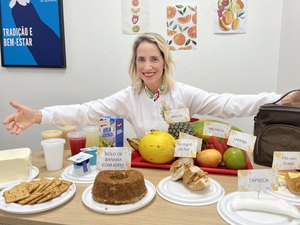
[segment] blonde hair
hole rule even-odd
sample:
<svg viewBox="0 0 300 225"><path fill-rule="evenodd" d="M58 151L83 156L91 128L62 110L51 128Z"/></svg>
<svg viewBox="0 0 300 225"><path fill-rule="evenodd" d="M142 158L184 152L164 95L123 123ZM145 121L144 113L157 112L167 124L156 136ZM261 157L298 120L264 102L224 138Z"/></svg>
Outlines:
<svg viewBox="0 0 300 225"><path fill-rule="evenodd" d="M134 87L139 94L142 90L144 85L143 86L143 81L139 76L137 73L136 66L137 49L141 43L146 42L152 43L156 45L159 49L162 56L163 57L165 66L164 67L164 71L162 76L163 80L162 84L166 92L173 88L175 82L173 78L174 62L170 53L170 49L165 40L163 37L156 33L144 33L144 34L138 37L133 44L132 55L129 67L129 73L133 87Z"/></svg>

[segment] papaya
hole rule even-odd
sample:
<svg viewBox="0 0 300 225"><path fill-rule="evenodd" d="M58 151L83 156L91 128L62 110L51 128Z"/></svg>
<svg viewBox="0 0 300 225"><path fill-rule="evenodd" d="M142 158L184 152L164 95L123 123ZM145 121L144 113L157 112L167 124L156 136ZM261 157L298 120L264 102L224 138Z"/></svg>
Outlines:
<svg viewBox="0 0 300 225"><path fill-rule="evenodd" d="M215 122L226 124L225 122L211 119L206 119L204 120L199 120L191 123L191 127L195 134L197 138L202 138L202 139L206 144L207 140L208 142L209 136L205 135L203 135L203 132L204 124L206 121ZM234 130L241 132L243 131L232 125L231 125L231 129Z"/></svg>

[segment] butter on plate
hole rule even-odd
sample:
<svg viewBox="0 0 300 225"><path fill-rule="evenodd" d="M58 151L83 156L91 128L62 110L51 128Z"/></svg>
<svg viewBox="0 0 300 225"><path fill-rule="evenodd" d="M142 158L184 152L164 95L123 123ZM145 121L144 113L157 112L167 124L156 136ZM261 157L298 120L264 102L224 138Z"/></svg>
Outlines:
<svg viewBox="0 0 300 225"><path fill-rule="evenodd" d="M6 183L21 179L25 179L29 178L30 173L32 164L31 149L27 148L18 148L14 149L0 150L0 183Z"/></svg>

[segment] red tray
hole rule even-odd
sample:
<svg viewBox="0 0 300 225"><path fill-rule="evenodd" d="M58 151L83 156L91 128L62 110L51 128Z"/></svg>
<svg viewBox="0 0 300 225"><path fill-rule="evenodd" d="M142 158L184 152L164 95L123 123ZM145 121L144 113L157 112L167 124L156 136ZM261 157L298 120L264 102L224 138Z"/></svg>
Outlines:
<svg viewBox="0 0 300 225"><path fill-rule="evenodd" d="M171 166L171 163L167 164L159 164L151 163L146 161L140 156L139 152L135 151L133 153L132 151L132 156L131 163L132 167L154 168L159 169L167 169L169 170ZM237 175L237 170L228 169L224 167L211 168L207 167L199 167L204 171L205 171L209 173L223 174L230 175ZM246 155L246 165L244 169L253 169L253 167L248 157Z"/></svg>

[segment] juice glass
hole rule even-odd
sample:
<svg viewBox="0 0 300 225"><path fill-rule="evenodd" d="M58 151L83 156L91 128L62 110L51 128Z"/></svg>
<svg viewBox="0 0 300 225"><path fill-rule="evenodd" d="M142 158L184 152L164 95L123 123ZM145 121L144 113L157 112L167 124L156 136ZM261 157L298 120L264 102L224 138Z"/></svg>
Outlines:
<svg viewBox="0 0 300 225"><path fill-rule="evenodd" d="M70 145L69 140L67 136L67 134L71 132L75 132L77 128L77 126L75 125L62 125L64 126L60 126L59 128L62 132L62 138L64 138L66 140L65 149L70 149Z"/></svg>
<svg viewBox="0 0 300 225"><path fill-rule="evenodd" d="M69 139L70 146L71 150L71 155L75 155L81 152L80 148L85 148L86 142L86 132L84 131L77 131L75 132L71 132L67 134L67 136Z"/></svg>
<svg viewBox="0 0 300 225"><path fill-rule="evenodd" d="M60 130L44 130L46 131L42 131L41 134L43 140L53 138L61 138L62 134L62 131Z"/></svg>
<svg viewBox="0 0 300 225"><path fill-rule="evenodd" d="M87 126L82 129L87 132L86 143L86 147L90 147L97 146L98 148L99 144L99 136L100 132L99 131L99 127L97 126Z"/></svg>

